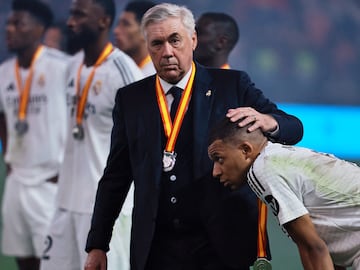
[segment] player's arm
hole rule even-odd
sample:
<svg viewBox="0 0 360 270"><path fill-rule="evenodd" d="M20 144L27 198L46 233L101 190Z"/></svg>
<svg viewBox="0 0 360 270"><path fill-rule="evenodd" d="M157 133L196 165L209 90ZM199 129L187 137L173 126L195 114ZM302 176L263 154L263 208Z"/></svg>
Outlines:
<svg viewBox="0 0 360 270"><path fill-rule="evenodd" d="M98 249L94 249L89 252L89 253L86 260L84 270L106 270L107 268L107 259L105 251Z"/></svg>
<svg viewBox="0 0 360 270"><path fill-rule="evenodd" d="M305 270L330 270L334 268L328 249L324 241L318 235L310 217L308 214L307 214L285 224L283 225L297 246L300 254L301 260Z"/></svg>

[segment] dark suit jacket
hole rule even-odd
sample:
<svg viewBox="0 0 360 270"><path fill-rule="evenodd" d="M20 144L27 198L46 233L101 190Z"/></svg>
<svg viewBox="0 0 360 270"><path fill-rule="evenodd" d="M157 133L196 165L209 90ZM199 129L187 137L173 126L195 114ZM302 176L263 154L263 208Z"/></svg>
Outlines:
<svg viewBox="0 0 360 270"><path fill-rule="evenodd" d="M212 163L207 154L208 140L208 132L212 125L224 117L228 109L243 106L249 106L262 113L270 114L277 120L280 130L277 141L286 144L295 144L302 138L303 130L301 122L295 117L281 111L258 90L245 72L230 70L211 69L196 65L196 72L192 97L193 114L194 168L193 174L195 181L204 181L204 193L198 196L203 196L202 215L203 222L212 243L219 255L229 266L251 265L256 256L257 213L255 196L249 191L247 186L236 192L231 192L220 184L217 180L212 178ZM135 184L135 189L131 245L131 262L133 270L144 269L152 241L157 213L162 169L162 156L161 133L163 129L155 92L155 75L126 86L118 91L113 115L114 123L111 148L104 174L99 183L91 228L89 233L86 250L97 248L107 251L113 224L118 215L133 179Z"/></svg>

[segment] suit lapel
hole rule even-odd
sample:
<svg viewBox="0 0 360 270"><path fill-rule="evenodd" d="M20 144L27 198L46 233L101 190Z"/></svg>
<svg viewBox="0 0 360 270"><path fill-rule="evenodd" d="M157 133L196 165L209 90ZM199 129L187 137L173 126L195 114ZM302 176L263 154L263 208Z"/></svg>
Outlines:
<svg viewBox="0 0 360 270"><path fill-rule="evenodd" d="M210 162L208 162L207 148L208 132L213 102L213 98L215 90L211 88L212 79L206 69L198 65L197 64L196 69L194 87L192 97L193 101L194 119L193 129L194 147L194 173L195 179L199 178L205 173L209 170L209 166Z"/></svg>

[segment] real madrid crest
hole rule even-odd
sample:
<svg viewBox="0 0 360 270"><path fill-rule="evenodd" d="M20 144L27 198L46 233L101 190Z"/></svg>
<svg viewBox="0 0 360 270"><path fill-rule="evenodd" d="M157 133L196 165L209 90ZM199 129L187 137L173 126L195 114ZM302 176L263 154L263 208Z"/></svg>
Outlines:
<svg viewBox="0 0 360 270"><path fill-rule="evenodd" d="M102 88L102 82L99 80L95 82L93 86L93 91L95 95L97 95L101 92Z"/></svg>

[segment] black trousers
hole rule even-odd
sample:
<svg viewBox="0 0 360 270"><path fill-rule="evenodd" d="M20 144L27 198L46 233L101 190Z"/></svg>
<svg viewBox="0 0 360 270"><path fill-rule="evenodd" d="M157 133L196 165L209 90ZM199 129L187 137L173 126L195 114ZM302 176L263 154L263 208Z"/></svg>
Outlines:
<svg viewBox="0 0 360 270"><path fill-rule="evenodd" d="M204 232L156 232L145 270L249 270L249 267L245 268L232 268L226 267L223 261L218 256L213 248L209 243L208 238Z"/></svg>

